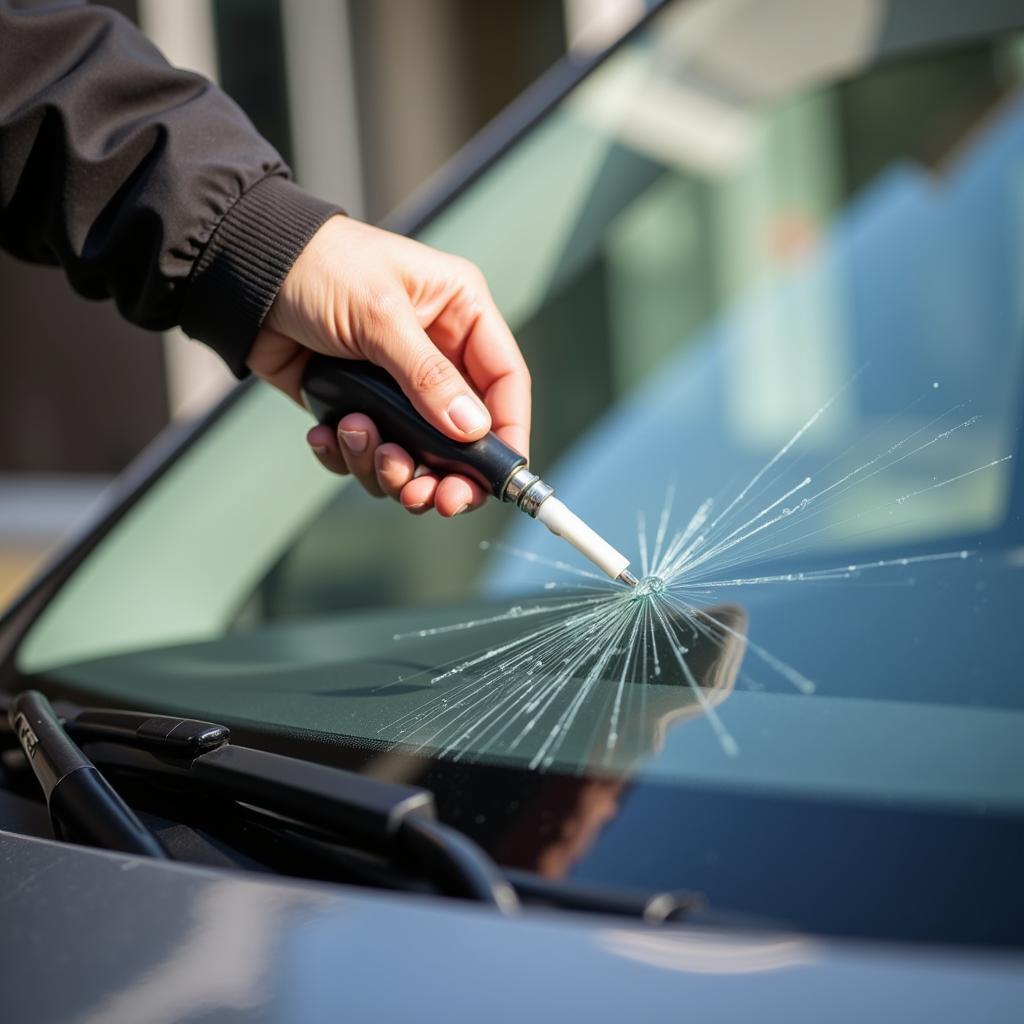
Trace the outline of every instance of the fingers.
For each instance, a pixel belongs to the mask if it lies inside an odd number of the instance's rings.
[[[379,489],[384,494],[397,500],[405,510],[413,514],[422,514],[435,507],[442,517],[449,518],[471,511],[485,503],[487,495],[475,482],[457,474],[448,475],[442,479],[431,473],[417,473],[413,459],[397,445],[383,444],[377,448],[374,461]]]
[[[466,477],[456,474],[450,474],[439,482],[434,497],[434,505],[440,515],[447,518],[466,513],[483,504],[486,499],[486,494],[480,486]]]
[[[336,432],[324,425],[315,426],[307,433],[307,440],[316,457],[325,468],[340,475],[352,473],[368,493],[376,497],[388,496],[396,500],[411,514],[421,514],[435,507],[443,517],[449,518],[475,509],[486,501],[486,494],[478,484],[458,474],[449,475],[441,479],[421,467],[417,468],[411,456],[398,445],[381,442],[380,435],[372,421],[362,414],[351,414],[341,419]]]
[[[329,471],[341,475],[347,475],[349,471],[343,455],[340,450],[337,435],[330,427],[319,424],[307,432],[307,441],[319,462]]]
[[[514,448],[528,456],[531,412],[531,383],[526,364],[509,329],[483,285],[476,299],[465,291],[444,306],[425,332],[410,303],[396,299],[375,324],[377,342],[371,342],[367,355],[392,374],[421,414],[446,434],[460,440],[476,439],[492,427]],[[472,510],[485,503],[487,494],[477,483],[458,474],[414,478],[413,460],[402,449],[388,445],[377,457],[377,487],[363,483],[371,493],[384,493],[397,498],[406,509],[419,514],[433,507],[446,519]],[[370,469],[364,457],[359,464],[346,452],[347,464],[362,481]],[[457,368],[457,363],[465,366],[472,385],[485,396],[485,407]]]
[[[339,447],[349,470],[369,494],[375,497],[383,497],[385,492],[377,477],[375,456],[377,449],[381,444],[381,438],[375,425],[367,416],[360,414],[350,414],[340,419],[337,429],[337,438]]]
[[[470,378],[483,395],[492,415],[493,429],[511,446],[528,457],[531,421],[531,381],[525,361],[511,332],[492,300],[487,296],[481,312],[467,340],[464,359]]]
[[[396,444],[386,443],[378,447],[374,455],[374,462],[377,480],[384,493],[397,501],[404,486],[412,480],[415,470],[415,464],[411,456],[403,449]]]
[[[449,358],[441,352],[421,326],[408,296],[403,293],[387,300],[379,299],[375,313],[365,332],[362,346],[371,360],[386,369],[397,381],[418,411],[432,424],[448,436],[459,441],[477,440],[491,428],[491,417],[485,405]]]
[[[509,328],[490,295],[480,273],[471,268],[467,290],[458,300],[448,303],[427,330],[439,349],[464,368],[470,382],[483,397],[491,416],[493,430],[514,448],[528,457],[531,419],[531,381],[525,361]]]
[[[429,472],[417,475],[402,488],[399,499],[403,507],[408,511],[414,514],[421,514],[434,507],[435,495],[439,482],[438,478]]]

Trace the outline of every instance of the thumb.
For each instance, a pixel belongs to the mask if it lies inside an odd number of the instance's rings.
[[[491,417],[486,407],[451,361],[439,350],[420,325],[408,300],[389,309],[389,316],[378,320],[378,328],[362,347],[370,360],[386,369],[396,380],[408,398],[425,419],[448,436],[459,441],[477,440],[491,428]]]

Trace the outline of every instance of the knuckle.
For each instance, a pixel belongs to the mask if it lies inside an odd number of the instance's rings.
[[[438,351],[427,355],[420,359],[412,374],[412,383],[416,390],[424,392],[438,390],[450,383],[453,375],[453,368],[446,358]]]
[[[456,265],[457,271],[461,279],[475,290],[486,291],[486,282],[484,274],[476,264],[469,260],[458,256]]]
[[[364,312],[367,336],[372,341],[377,342],[386,336],[395,320],[400,308],[401,302],[400,297],[389,291],[375,291],[365,299]]]

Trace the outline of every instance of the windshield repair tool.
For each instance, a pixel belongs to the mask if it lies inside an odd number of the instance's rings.
[[[334,428],[344,415],[359,412],[372,418],[384,440],[401,445],[421,464],[444,473],[459,473],[474,479],[500,500],[513,503],[522,511],[544,524],[552,533],[563,538],[611,578],[636,587],[638,580],[628,570],[629,560],[595,532],[554,495],[554,489],[529,470],[526,458],[491,432],[475,442],[463,443],[449,438],[424,420],[388,373],[367,362],[316,355],[310,359],[303,380],[303,400],[319,422]]]

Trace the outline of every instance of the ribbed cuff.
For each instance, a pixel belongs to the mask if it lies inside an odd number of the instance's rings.
[[[342,212],[339,207],[309,195],[288,179],[272,175],[261,180],[239,198],[224,217],[193,268],[182,310],[181,323],[183,331],[214,349],[238,378],[248,375],[246,360],[256,335],[290,269],[314,233],[329,217]]]

